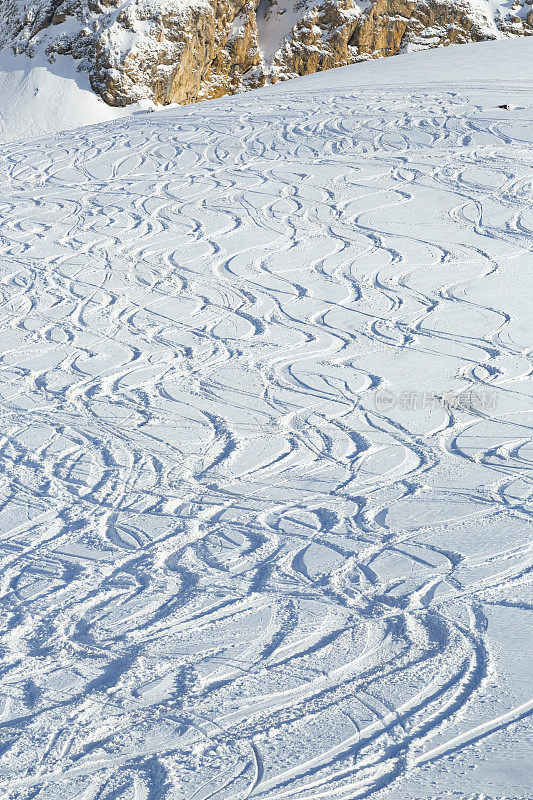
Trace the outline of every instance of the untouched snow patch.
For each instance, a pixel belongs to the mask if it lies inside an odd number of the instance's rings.
[[[21,55],[14,56],[10,51],[5,50],[0,53],[0,142],[30,139],[90,124],[111,120],[143,110],[153,106],[149,102],[133,105],[125,109],[113,108],[102,101],[92,90],[86,73],[76,71],[76,64],[71,57],[57,56],[54,65],[44,58]]]

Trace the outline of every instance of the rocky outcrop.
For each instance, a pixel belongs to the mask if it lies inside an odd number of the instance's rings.
[[[330,68],[407,51],[478,40],[533,34],[533,0],[512,0],[494,15],[491,0],[270,0],[28,0],[3,0],[0,16],[0,45],[31,55],[42,51],[50,61],[64,54],[77,60],[79,70],[88,71],[93,89],[110,105],[122,106],[145,98],[157,103],[188,103],[242,91],[269,83]]]

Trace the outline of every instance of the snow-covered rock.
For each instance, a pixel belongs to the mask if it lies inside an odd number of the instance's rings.
[[[63,54],[75,59],[78,69],[89,74],[91,86],[110,106],[124,106],[143,100],[166,104],[173,102],[184,103],[213,98],[289,78],[396,53],[452,44],[533,33],[533,8],[530,0],[508,0],[500,5],[494,0],[285,0],[101,0],[4,0],[0,17],[0,44],[18,53],[45,55],[50,63]]]

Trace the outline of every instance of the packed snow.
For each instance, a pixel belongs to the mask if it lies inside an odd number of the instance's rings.
[[[32,141],[4,144],[1,156],[0,516],[1,594],[0,796],[13,800],[355,800],[359,798],[485,800],[530,798],[531,625],[531,277],[533,238],[533,40],[517,39],[421,53],[338,70],[223,100],[116,120]]]

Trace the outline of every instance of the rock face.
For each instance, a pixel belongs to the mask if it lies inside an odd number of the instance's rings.
[[[533,0],[509,0],[498,7],[490,0],[300,0],[0,0],[0,46],[33,55],[43,50],[50,62],[65,54],[77,60],[79,69],[88,71],[93,89],[110,105],[122,106],[144,99],[163,104],[172,102],[187,103],[233,93],[325,69],[403,52],[471,41],[533,34]]]

